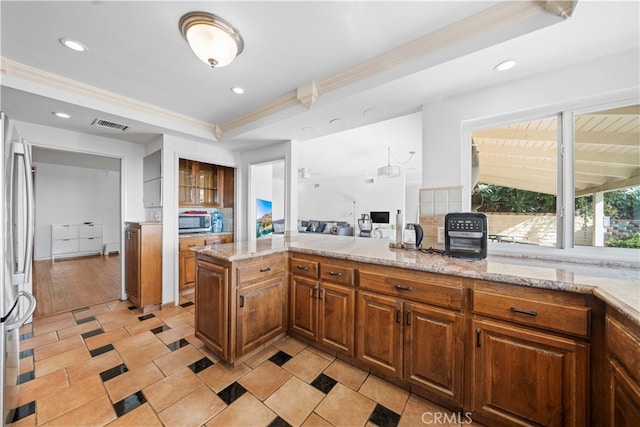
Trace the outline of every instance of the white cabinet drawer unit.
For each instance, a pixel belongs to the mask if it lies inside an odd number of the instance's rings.
[[[102,235],[102,224],[68,224],[52,225],[51,236],[51,258],[53,262],[55,258],[85,256],[88,255],[102,254],[103,250]]]

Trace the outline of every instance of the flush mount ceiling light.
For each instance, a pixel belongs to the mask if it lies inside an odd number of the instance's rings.
[[[495,71],[505,71],[510,69],[514,67],[516,64],[515,60],[510,59],[502,62],[496,65],[494,68]]]
[[[71,117],[69,114],[61,112],[52,112],[53,115],[59,118],[66,119],[72,118]]]
[[[236,94],[240,95],[245,93],[245,89],[241,87],[237,86],[234,86],[229,89],[235,94]]]
[[[84,52],[88,48],[81,43],[77,41],[69,39],[64,38],[60,38],[60,43],[62,44],[66,47],[72,50],[80,52]]]
[[[179,23],[181,33],[190,46],[197,57],[204,62],[212,67],[223,67],[228,65],[243,51],[244,43],[242,38],[238,31],[230,24],[221,18],[213,14],[205,12],[191,12],[182,16]]]
[[[378,168],[378,178],[395,178],[401,176],[401,169],[399,165],[392,166],[390,162],[391,154],[390,146],[388,149],[388,165],[384,166]],[[409,162],[412,158],[416,151],[409,151],[410,157],[406,161],[402,162],[397,163],[405,164]]]

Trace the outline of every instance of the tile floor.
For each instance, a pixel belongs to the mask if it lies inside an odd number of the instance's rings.
[[[219,360],[194,335],[193,323],[194,309],[193,294],[181,300],[181,305],[144,315],[127,302],[116,302],[36,319],[21,330],[21,351],[18,407],[11,411],[7,423],[17,426],[84,426],[88,425],[131,426],[285,426],[289,425],[320,426],[382,426],[459,425],[433,421],[436,416],[447,412],[436,405],[292,338],[286,337],[234,369]]]

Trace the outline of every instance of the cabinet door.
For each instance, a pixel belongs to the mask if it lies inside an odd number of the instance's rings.
[[[361,361],[384,372],[398,377],[402,377],[402,346],[403,342],[402,335],[403,331],[402,318],[403,303],[394,298],[374,295],[362,291],[358,295],[357,318],[357,358]]]
[[[525,329],[508,324],[474,319],[475,342],[473,354],[474,372],[473,403],[474,409],[493,421],[510,425],[583,426],[588,424],[586,406],[588,401],[587,374],[589,349],[587,345],[575,341]]]
[[[237,358],[259,347],[271,339],[286,331],[286,320],[284,280],[284,275],[278,275],[257,284],[239,289],[237,296]]]
[[[205,163],[198,163],[198,170],[196,176],[196,204],[204,206],[220,206],[220,197],[222,193],[222,179],[221,170],[218,166]]]
[[[195,205],[195,179],[194,170],[196,162],[184,159],[179,159],[179,205]]]
[[[129,298],[135,305],[139,305],[140,301],[140,264],[141,260],[140,253],[140,230],[136,228],[127,228],[125,232],[125,286],[126,292]]]
[[[229,359],[229,338],[228,334],[229,324],[229,302],[228,269],[217,265],[201,261],[196,261],[196,280],[195,297],[197,302],[195,312],[195,336],[206,343],[209,348],[225,359]]]
[[[291,279],[290,300],[290,329],[294,332],[316,342],[317,338],[317,311],[316,306],[318,287],[317,281],[294,275]]]
[[[180,256],[179,279],[180,286],[180,290],[189,289],[195,285],[196,267],[195,261],[196,259],[195,254],[189,250],[183,252]]]
[[[615,359],[609,359],[610,375],[609,420],[609,426],[616,427],[627,427],[637,426],[640,419],[640,385],[636,383],[621,365]]]
[[[464,349],[463,340],[463,319],[459,313],[447,310],[431,307],[423,304],[405,303],[404,356],[404,378],[409,381],[458,405],[462,405],[463,365],[463,353]]]
[[[318,342],[327,347],[350,356],[354,356],[354,340],[355,290],[351,287],[323,282],[318,292]]]

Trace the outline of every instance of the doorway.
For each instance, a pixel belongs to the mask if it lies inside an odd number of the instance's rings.
[[[285,176],[284,171],[285,163],[284,159],[270,162],[251,165],[251,185],[249,209],[248,230],[249,240],[267,237],[284,236],[285,206]]]
[[[32,278],[34,295],[38,302],[34,317],[38,317],[72,310],[120,299],[121,295],[121,258],[119,253],[121,234],[121,159],[97,155],[52,149],[33,146],[32,151],[34,170],[35,210],[35,229]],[[73,230],[70,236],[60,236],[58,231],[62,228]],[[91,234],[86,234],[85,230],[91,230]]]

